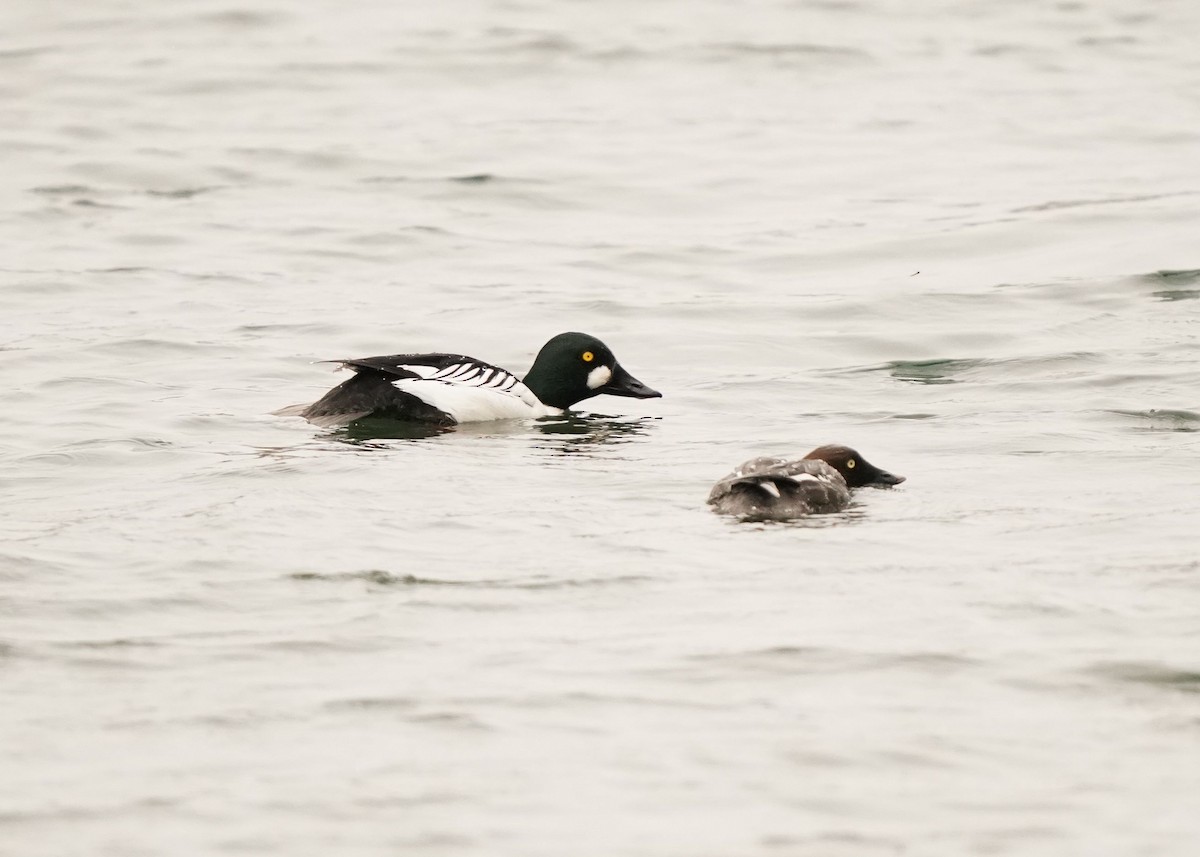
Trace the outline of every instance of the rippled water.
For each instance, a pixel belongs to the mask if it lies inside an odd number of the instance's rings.
[[[1200,61],[1196,4],[885,2],[509,3],[9,2],[0,52],[0,365],[4,366],[0,537],[0,854],[902,854],[1191,855],[1197,835],[1200,569],[1195,508],[1200,445]],[[546,337],[573,328],[598,334],[663,400],[595,399],[575,417],[410,436],[379,426],[331,432],[268,415],[339,381],[311,360],[422,350],[459,350],[523,372]],[[850,512],[790,525],[738,525],[704,508],[709,484],[751,455],[797,452],[836,440],[909,479],[896,491],[863,491]]]

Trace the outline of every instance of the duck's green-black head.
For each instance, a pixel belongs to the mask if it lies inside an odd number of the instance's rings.
[[[839,445],[826,445],[818,448],[806,455],[804,459],[816,459],[824,461],[837,470],[846,481],[848,487],[855,488],[869,485],[876,486],[891,486],[905,481],[905,477],[892,474],[877,467],[868,462],[854,449]]]
[[[660,393],[642,383],[620,366],[610,349],[596,337],[576,332],[566,332],[553,337],[542,347],[524,380],[525,385],[545,404],[557,408],[566,409],[580,401],[601,394],[638,398],[662,397]]]

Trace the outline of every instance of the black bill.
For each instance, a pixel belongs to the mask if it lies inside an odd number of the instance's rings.
[[[614,363],[612,370],[612,376],[606,384],[598,388],[595,392],[611,395],[644,399],[661,397],[662,394],[644,384],[629,373],[618,363]]]
[[[875,472],[869,484],[877,486],[892,486],[904,482],[906,477],[896,475],[875,467]]]

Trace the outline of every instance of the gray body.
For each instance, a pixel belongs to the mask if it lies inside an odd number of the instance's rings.
[[[841,511],[849,505],[851,496],[847,482],[836,469],[824,461],[816,459],[789,459],[774,457],[760,457],[745,462],[713,486],[707,501],[716,512],[756,520],[785,520],[808,515]]]

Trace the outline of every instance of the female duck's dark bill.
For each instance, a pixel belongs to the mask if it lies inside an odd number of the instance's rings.
[[[649,387],[637,379],[618,363],[614,363],[612,369],[612,375],[607,383],[596,389],[596,392],[610,395],[643,399],[661,397],[661,393]]]
[[[895,475],[889,472],[877,468],[872,481],[868,484],[882,486],[889,486],[899,484],[905,481],[906,477]]]

